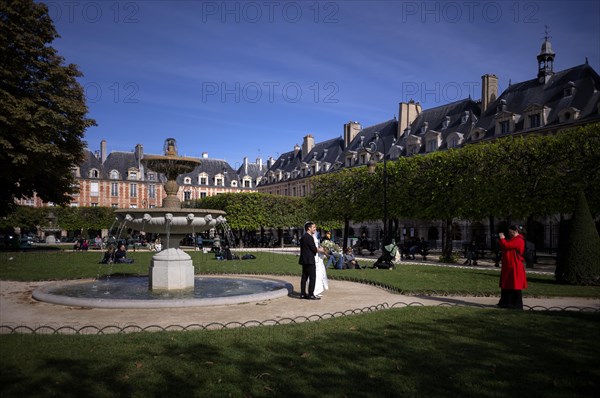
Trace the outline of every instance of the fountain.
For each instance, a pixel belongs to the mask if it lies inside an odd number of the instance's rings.
[[[164,188],[167,195],[161,208],[141,209],[120,209],[115,212],[125,226],[142,231],[154,233],[167,233],[167,240],[163,242],[165,249],[153,256],[149,271],[150,279],[150,290],[169,290],[194,289],[194,268],[192,264],[191,257],[179,248],[179,242],[189,233],[206,231],[225,221],[225,212],[219,210],[197,209],[182,209],[181,202],[177,196],[179,187],[176,181],[177,176],[193,171],[200,163],[198,159],[178,156],[175,138],[169,138],[165,141],[164,150],[165,155],[147,155],[142,158],[142,163],[147,169],[163,174],[166,178]]]
[[[166,241],[163,241],[164,249],[153,256],[149,270],[149,277],[112,278],[106,281],[99,280],[49,284],[36,289],[32,295],[36,299],[57,304],[107,308],[155,308],[201,306],[265,300],[285,296],[292,290],[290,285],[282,281],[251,278],[195,278],[191,257],[179,248],[179,242],[189,233],[206,231],[226,222],[224,210],[182,208],[177,194],[179,187],[176,181],[178,175],[193,171],[200,163],[198,159],[178,156],[175,139],[169,137],[165,142],[164,155],[146,155],[142,160],[143,165],[150,170],[163,174],[166,178],[164,188],[167,195],[161,208],[123,209],[114,211],[123,226],[137,230],[154,233],[166,233]]]
[[[46,217],[47,221],[47,225],[39,228],[42,232],[44,236],[45,243],[52,244],[56,244],[56,233],[61,231],[61,229],[57,223],[57,218],[51,210]]]

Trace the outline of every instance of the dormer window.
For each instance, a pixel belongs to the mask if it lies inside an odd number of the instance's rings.
[[[571,81],[569,81],[566,86],[563,92],[563,96],[566,97],[568,97],[574,95],[575,91],[575,84]]]
[[[547,117],[551,108],[537,104],[531,104],[525,109],[524,114],[524,129],[531,129],[543,127],[546,125]]]
[[[441,133],[433,130],[431,130],[425,134],[426,150],[428,152],[434,152],[440,147],[442,138],[441,137]]]
[[[459,144],[458,139],[455,135],[454,137],[453,137],[449,140],[448,145],[449,148],[454,148],[458,147]]]
[[[184,184],[189,185],[191,184],[191,177],[185,177],[184,180]]]
[[[536,128],[541,126],[541,116],[538,112],[537,114],[528,115],[529,128]]]
[[[214,185],[217,186],[224,186],[225,184],[225,178],[224,174],[219,173],[214,176]]]
[[[507,134],[515,131],[515,126],[518,121],[522,116],[511,112],[505,111],[499,113],[495,115],[496,122],[495,125],[495,135]]]
[[[460,133],[456,132],[452,132],[454,133],[449,134],[446,140],[447,140],[447,147],[450,148],[456,148],[462,145],[464,135]]]
[[[156,174],[152,172],[149,172],[147,175],[148,180],[151,181],[156,181]]]
[[[569,108],[562,109],[559,113],[559,122],[562,123],[566,123],[571,122],[579,118],[580,112],[580,110],[576,108],[572,107],[567,107]]]
[[[80,170],[81,169],[77,166],[76,166],[72,168],[72,172],[75,177],[81,177]]]
[[[407,145],[407,155],[411,155],[419,153],[421,148],[421,138],[413,135],[408,137],[406,141]]]
[[[470,140],[471,142],[477,140],[483,139],[484,138],[486,134],[486,130],[480,127],[474,128],[470,135]]]
[[[428,128],[428,122],[425,122],[421,128],[421,133],[423,134],[427,132]]]
[[[243,182],[243,187],[246,188],[251,188],[252,181],[250,177],[244,177]]]
[[[138,178],[138,173],[137,169],[129,169],[128,172],[128,179],[131,180],[137,180]]]
[[[447,129],[450,123],[450,116],[446,116],[444,120],[442,125],[442,129]]]
[[[233,188],[237,187],[237,180],[232,180],[231,183],[231,187],[235,187]]]
[[[199,185],[208,185],[208,176],[206,173],[202,173],[198,175],[198,181]]]
[[[99,178],[99,172],[98,170],[94,168],[89,171],[89,177],[92,178]]]
[[[496,113],[506,112],[507,110],[507,103],[505,99],[502,99],[498,105],[496,111],[498,112]]]
[[[469,111],[464,111],[464,112],[461,118],[461,123],[463,124],[467,122],[469,118]]]
[[[438,144],[437,140],[433,139],[431,139],[427,141],[427,152],[432,152],[437,150],[438,148]]]
[[[120,177],[120,173],[116,170],[111,170],[109,176],[110,179],[113,180],[118,180]]]

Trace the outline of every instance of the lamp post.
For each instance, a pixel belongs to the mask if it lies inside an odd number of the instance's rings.
[[[387,169],[387,160],[386,156],[387,152],[385,141],[380,136],[380,132],[375,132],[374,137],[366,143],[364,141],[360,144],[362,148],[371,155],[377,152],[378,142],[381,141],[383,149],[383,245],[388,244],[388,227],[387,190],[388,186]],[[369,172],[375,173],[375,168],[376,162],[371,159],[368,163]]]

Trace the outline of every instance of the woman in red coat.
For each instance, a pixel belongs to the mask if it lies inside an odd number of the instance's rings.
[[[519,232],[519,228],[515,226],[510,226],[508,230],[509,240],[505,239],[504,233],[499,233],[499,245],[502,252],[502,266],[500,279],[501,297],[498,306],[504,308],[523,309],[522,293],[522,289],[527,288],[527,282],[523,260],[523,255],[525,248],[525,241],[523,237]]]

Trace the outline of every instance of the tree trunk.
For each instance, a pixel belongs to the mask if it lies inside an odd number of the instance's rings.
[[[239,232],[238,237],[238,243],[239,241],[238,247],[241,249],[245,248],[244,247],[244,240],[243,242],[244,233],[243,229],[240,228],[238,231]]]
[[[495,239],[494,235],[496,234],[495,227],[495,219],[493,216],[489,216],[489,241],[491,250],[495,250],[497,245],[496,239]]]
[[[453,237],[452,230],[452,218],[448,218],[444,220],[445,227],[444,225],[444,234],[442,252],[443,257],[446,261],[450,261],[452,258],[452,235]]]
[[[284,241],[283,232],[283,228],[278,228],[278,233],[280,241],[280,248],[283,249],[284,247]]]
[[[343,246],[344,254],[347,248],[347,242],[349,235],[349,218],[345,218],[344,220],[344,224],[343,237],[342,236],[343,242]]]

